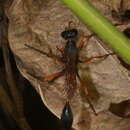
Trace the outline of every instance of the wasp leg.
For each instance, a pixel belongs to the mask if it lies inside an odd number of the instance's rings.
[[[60,48],[57,46],[56,45],[57,50],[62,54],[63,57],[64,54],[64,48]]]
[[[81,63],[90,62],[95,59],[106,58],[110,55],[115,55],[115,53],[108,53],[110,54],[106,54],[101,56],[95,56],[88,58],[84,59],[86,60],[80,61],[79,62]]]
[[[85,83],[80,77],[78,72],[77,71],[77,76],[82,86],[82,87],[86,88],[82,90],[86,92],[84,93],[88,95],[88,90],[86,91],[87,86],[88,87]],[[91,108],[95,115],[97,115],[97,113],[94,108],[88,96],[86,96],[86,99]]]
[[[82,34],[83,35],[78,44],[77,48],[82,49],[83,46],[86,40],[88,43],[90,39],[95,35],[97,34],[92,33],[94,34],[91,34],[87,36],[85,36]]]
[[[62,71],[54,73],[51,74],[43,77],[35,75],[34,73],[30,71],[31,72],[27,71],[28,74],[37,79],[41,81],[45,81],[52,82],[56,79],[59,78],[59,77],[64,75],[65,69],[62,70]]]
[[[51,82],[58,78],[64,74],[64,69],[63,71],[54,73],[44,77],[40,77],[39,80],[43,81],[47,81]]]
[[[61,60],[62,62],[61,57],[58,56],[53,54],[51,49],[49,47],[49,51],[51,52],[47,53],[42,51],[29,45],[25,44],[25,46],[38,52],[42,54],[47,56],[48,57],[61,62]]]

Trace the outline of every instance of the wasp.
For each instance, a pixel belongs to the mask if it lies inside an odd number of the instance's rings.
[[[128,9],[124,10],[124,0],[121,0],[120,3],[120,5],[118,11],[114,10],[111,11],[112,17],[117,20],[118,20],[122,23],[126,23],[130,22],[130,9]]]
[[[120,22],[113,25],[117,26],[124,25],[129,23],[130,21],[130,9],[128,9],[124,10],[124,0],[120,0],[120,4],[118,10],[119,11],[113,10],[111,10],[111,12],[112,18],[119,21]],[[130,65],[125,62],[121,57],[117,56],[117,57],[120,61],[120,62],[126,69],[130,70]],[[130,28],[128,28],[130,27],[126,28],[123,32],[124,35],[128,38],[130,38]]]
[[[79,55],[80,50],[82,49],[84,44],[87,39],[87,41],[92,37],[91,33],[89,36],[83,36],[81,40],[80,41],[77,41],[78,33],[79,33],[77,29],[72,25],[73,23],[74,22],[69,22],[68,26],[62,33],[61,31],[61,36],[66,42],[65,46],[66,47],[62,48],[57,47],[57,49],[61,54],[61,56],[54,55],[51,50],[50,53],[46,53],[35,48],[29,45],[25,44],[25,46],[41,53],[44,55],[45,55],[50,58],[55,59],[62,63],[64,66],[63,70],[59,72],[54,73],[44,77],[38,77],[39,80],[44,81],[48,81],[53,80],[59,77],[64,75],[65,77],[65,81],[66,83],[65,88],[67,95],[67,101],[71,100],[71,99],[74,95],[75,91],[77,88],[77,84],[76,77],[78,78],[81,84],[81,88],[85,90],[86,90],[88,86],[86,84],[81,78],[78,72],[78,67],[77,67],[79,63],[85,63],[90,62],[94,59],[105,58],[109,56],[109,55],[113,55],[113,53],[106,54],[101,56],[94,56],[89,58],[83,59],[85,60],[80,60]],[[87,100],[91,108],[95,114],[96,116],[97,114],[89,98],[88,97],[88,90],[87,93]],[[76,43],[78,42],[78,44]]]

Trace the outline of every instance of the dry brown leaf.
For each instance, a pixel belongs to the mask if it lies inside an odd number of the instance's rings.
[[[55,62],[47,57],[31,49],[27,48],[24,44],[28,44],[29,45],[37,48],[43,51],[48,51],[48,46],[52,49],[55,54],[59,54],[56,49],[56,44],[60,47],[64,47],[64,42],[59,34],[65,29],[69,21],[74,21],[76,25],[77,29],[84,31],[86,35],[90,34],[90,33],[84,24],[66,7],[60,1],[56,0],[51,1],[45,4],[45,2],[39,0],[38,3],[31,0],[14,0],[7,12],[8,16],[10,20],[9,35],[10,46],[16,58],[17,65],[20,71],[34,86],[40,95],[43,101],[50,110],[58,117],[60,117],[63,108],[66,101],[66,96],[64,90],[64,86],[65,82],[64,77],[61,77],[54,82],[50,84],[39,81],[27,73],[27,70],[37,76],[45,76],[52,73],[62,70],[63,65],[62,67],[61,63]],[[118,103],[125,100],[130,99],[130,83],[128,80],[127,72],[118,62],[114,57],[110,56],[107,59],[95,61],[96,62],[80,65],[79,64],[79,69],[82,80],[83,78],[90,86],[90,94],[93,99],[92,102],[95,108],[98,113],[98,117],[94,115],[88,104],[80,94],[78,88],[70,104],[74,115],[74,120],[73,127],[78,130],[82,129],[87,130],[126,130],[130,130],[130,119],[124,119],[116,116],[108,111],[110,103]],[[87,57],[108,53],[99,43],[96,39],[91,39],[87,46],[85,45],[80,54],[82,58]],[[93,5],[97,2],[98,6],[101,11],[106,11],[106,6],[94,0]],[[109,8],[107,11],[109,12]]]

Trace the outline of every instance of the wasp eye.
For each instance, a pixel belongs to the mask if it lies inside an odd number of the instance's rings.
[[[70,29],[72,30],[63,31],[61,34],[62,37],[66,40],[73,38],[75,38],[76,37],[78,33],[77,29]]]

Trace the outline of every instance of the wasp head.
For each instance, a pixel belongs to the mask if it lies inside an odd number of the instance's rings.
[[[72,39],[77,37],[78,33],[77,29],[68,29],[70,30],[66,30],[61,33],[61,36],[66,40]]]

